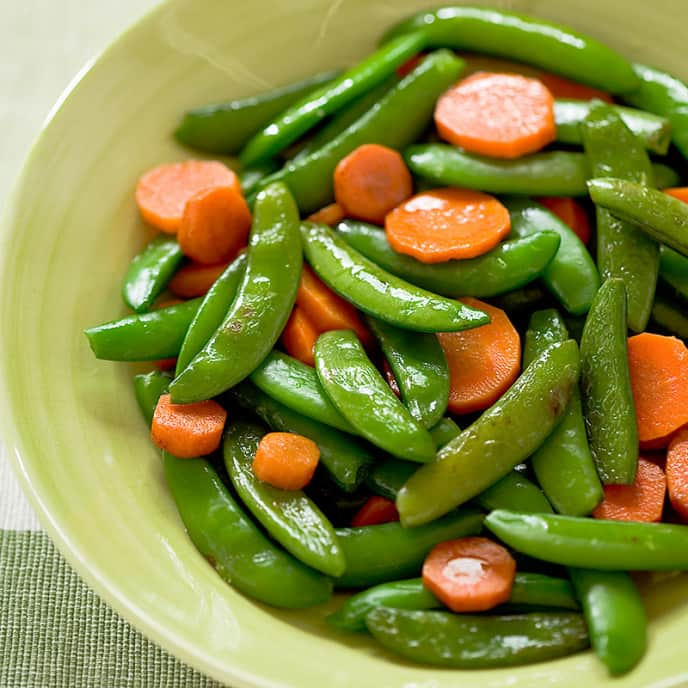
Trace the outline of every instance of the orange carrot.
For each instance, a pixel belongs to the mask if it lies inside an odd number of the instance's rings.
[[[688,187],[676,187],[672,188],[669,188],[662,190],[667,194],[672,196],[684,202],[688,202]]]
[[[278,488],[289,490],[299,490],[306,486],[311,480],[319,462],[320,452],[317,444],[310,439],[294,433],[284,432],[272,432],[265,435],[260,441],[253,463],[253,471],[260,480]]]
[[[184,162],[161,165],[150,170],[139,179],[135,195],[137,204],[144,220],[153,226],[167,233],[176,233],[181,224],[185,206],[188,200],[200,191],[217,186],[231,186],[240,189],[240,184],[236,174],[220,162],[201,160],[190,160]]]
[[[587,101],[595,99],[601,100],[610,104],[614,102],[612,96],[608,93],[600,90],[565,78],[551,73],[542,71],[538,73],[537,77],[546,87],[555,98],[583,100]]]
[[[636,476],[634,483],[630,485],[604,485],[604,498],[593,512],[593,517],[598,519],[655,522],[661,521],[667,483],[665,475],[661,468],[655,463],[641,456],[638,460]]]
[[[202,264],[215,264],[227,261],[236,255],[238,251],[247,245],[251,222],[251,213],[240,191],[231,186],[219,186],[202,190],[190,198],[186,203],[178,233],[179,245],[186,256]]]
[[[358,511],[354,516],[351,523],[352,527],[359,527],[375,525],[399,521],[399,514],[393,501],[379,496],[372,496],[366,502]]]
[[[573,230],[583,243],[588,244],[591,237],[591,228],[587,214],[581,205],[571,198],[565,197],[539,197],[536,200],[548,209]]]
[[[683,342],[677,338],[644,332],[628,339],[629,370],[641,447],[646,449],[666,447],[674,432],[688,423],[688,350]]]
[[[435,123],[440,136],[451,143],[471,152],[493,157],[513,159],[538,150],[555,140],[554,99],[546,87],[538,80],[514,74],[486,73],[477,73],[463,80],[443,94],[437,102],[435,110]]]
[[[520,337],[504,311],[474,298],[461,298],[462,303],[486,312],[491,317],[491,323],[477,328],[461,332],[441,333],[437,335],[447,359],[450,375],[450,385],[449,408],[452,413],[462,414],[482,410],[493,404],[510,386],[519,374],[521,354]]]
[[[377,224],[382,224],[387,213],[413,193],[413,184],[411,175],[401,155],[393,149],[377,144],[365,144],[358,147],[338,163],[333,177],[335,198],[347,216]]]
[[[442,602],[455,613],[487,611],[508,600],[511,594],[516,571],[516,562],[504,547],[486,538],[480,537],[466,537],[440,543],[433,548],[425,560],[422,571],[423,584]]]
[[[295,306],[283,331],[281,337],[282,344],[287,353],[293,357],[310,366],[314,366],[314,349],[315,343],[320,333],[313,324],[302,308]]]
[[[186,298],[193,298],[205,295],[210,288],[217,279],[224,271],[229,263],[227,262],[214,265],[206,265],[192,262],[180,268],[175,274],[169,283],[168,288],[176,295]]]
[[[385,221],[386,236],[392,248],[399,253],[409,255],[424,263],[436,263],[456,259],[472,258],[484,254],[496,246],[510,232],[510,216],[505,207],[495,198],[478,191],[447,187],[419,193],[397,207],[388,214]]]
[[[674,509],[684,520],[688,520],[688,428],[684,428],[675,434],[669,445],[666,460],[666,475],[669,498]]]
[[[383,374],[388,385],[395,395],[399,398],[401,398],[401,395],[398,383],[390,366],[387,360],[383,358],[382,366],[383,368]]]
[[[346,216],[341,206],[337,203],[332,203],[311,214],[307,218],[308,221],[325,224],[330,226],[334,226],[345,218]]]
[[[151,436],[154,443],[159,447],[180,458],[191,458],[210,454],[219,447],[227,414],[224,408],[212,399],[188,404],[171,404],[170,394],[164,394],[158,400],[151,427]]]

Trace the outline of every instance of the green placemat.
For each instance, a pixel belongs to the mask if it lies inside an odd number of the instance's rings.
[[[0,531],[0,687],[5,688],[222,688],[219,684],[183,664],[145,638],[117,615],[89,589],[71,569],[44,533],[31,531]]]

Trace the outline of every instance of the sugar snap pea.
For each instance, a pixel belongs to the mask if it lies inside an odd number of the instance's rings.
[[[569,341],[549,348],[528,367],[506,393],[476,421],[439,452],[434,461],[421,467],[407,482],[397,496],[396,502],[403,524],[413,526],[428,522],[478,494],[504,476],[516,465],[532,454],[542,443],[561,419],[577,383],[579,370],[578,351],[575,342]]]
[[[538,284],[534,283],[527,286],[504,294],[491,299],[491,303],[505,311],[512,320],[525,316],[529,316],[534,309],[541,308],[547,304],[548,296],[544,289]]]
[[[251,166],[244,167],[238,174],[243,194],[247,196],[255,191],[262,180],[279,169],[280,165],[274,160],[270,160]]]
[[[220,327],[184,370],[171,382],[170,391],[173,403],[184,403],[208,399],[228,389],[249,375],[267,355],[277,340],[288,318],[295,299],[302,267],[302,253],[298,227],[298,212],[290,193],[283,184],[276,183],[266,188],[258,196],[255,207],[246,268],[235,298]]]
[[[531,282],[542,274],[557,252],[561,238],[555,233],[547,230],[525,237],[501,243],[491,251],[476,258],[429,265],[394,251],[387,240],[384,230],[362,222],[346,220],[337,225],[337,230],[352,247],[387,271],[425,289],[450,297],[470,296],[485,298],[512,291]]]
[[[148,426],[150,426],[159,397],[166,392],[172,377],[168,374],[158,370],[155,370],[145,374],[139,374],[134,377],[134,386],[136,399],[139,407],[145,419]]]
[[[626,294],[623,282],[614,277],[604,282],[597,295],[586,320],[580,345],[581,363],[581,389],[584,414],[590,449],[603,484],[632,484],[635,477],[639,447],[635,411],[628,366],[626,312]]]
[[[662,282],[666,283],[675,290],[678,295],[687,300],[688,300],[688,258],[670,248],[665,246],[660,246],[660,261],[659,276]]]
[[[688,315],[686,307],[681,307],[676,303],[664,297],[656,295],[652,311],[652,318],[654,322],[669,332],[688,341]]]
[[[366,485],[374,494],[385,497],[392,500],[396,499],[397,494],[406,481],[418,470],[418,465],[407,461],[396,459],[390,457],[377,462],[373,467],[366,479]]]
[[[442,447],[457,436],[462,431],[456,422],[447,416],[439,421],[436,425],[430,428],[430,433],[436,446],[438,449]]]
[[[486,510],[501,509],[507,509],[527,513],[544,513],[551,512],[552,508],[547,498],[539,488],[525,476],[512,469],[503,477],[475,497],[475,502]]]
[[[314,349],[316,370],[321,384],[335,406],[363,437],[375,445],[400,458],[421,462],[430,460],[435,454],[435,445],[428,431],[416,421],[393,393],[380,373],[371,362],[357,336],[351,330],[334,330],[320,335]]]
[[[466,306],[459,302],[442,297],[412,285],[384,270],[349,246],[343,239],[327,226],[313,223],[302,223],[301,231],[306,257],[312,268],[325,283],[364,312],[388,323],[402,328],[424,332],[439,332],[469,329],[489,322],[489,317],[483,312]]]

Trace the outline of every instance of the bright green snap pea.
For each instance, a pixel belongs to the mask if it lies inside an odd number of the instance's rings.
[[[439,449],[460,434],[461,430],[453,419],[446,417],[439,421],[436,425],[430,428],[430,433],[437,448]]]
[[[280,168],[279,164],[275,160],[271,160],[243,168],[238,174],[243,194],[247,196],[255,191],[262,180]]]
[[[446,411],[449,397],[449,370],[444,352],[435,335],[402,330],[374,318],[367,318],[367,323],[377,339],[397,381],[403,402],[412,417],[426,428],[431,429],[439,422]]]
[[[450,297],[471,296],[485,298],[512,291],[531,282],[542,274],[557,252],[561,239],[556,233],[546,230],[523,238],[501,243],[491,251],[476,258],[429,265],[394,251],[387,240],[384,230],[362,222],[347,220],[337,224],[337,230],[354,249],[389,272],[425,289]]]
[[[660,246],[660,267],[659,276],[662,281],[672,287],[678,295],[687,300],[688,300],[688,258],[665,246]]]
[[[471,669],[514,666],[549,660],[574,653],[587,647],[589,642],[585,623],[582,615],[572,612],[536,612],[524,615],[500,616],[459,615],[440,611],[415,611],[378,607],[366,615],[366,625],[373,636],[388,650],[403,657],[422,664]]]
[[[510,212],[512,232],[517,236],[523,237],[547,229],[556,231],[561,240],[559,249],[542,274],[543,281],[547,287],[570,313],[581,314],[588,311],[600,283],[599,275],[591,256],[582,242],[570,228],[544,207],[528,199],[509,198],[502,200]]]
[[[240,156],[243,164],[252,164],[272,157],[287,147],[329,115],[335,112],[372,88],[394,73],[397,67],[425,48],[426,41],[422,34],[402,36],[388,43],[373,54],[332,81],[288,107],[249,140],[242,150]]]
[[[380,461],[375,464],[366,479],[366,485],[374,494],[385,497],[392,500],[396,499],[398,493],[405,483],[418,469],[418,465],[410,462],[391,458],[387,458]]]
[[[497,509],[486,517],[485,524],[489,529],[509,546],[520,552],[545,561],[568,566],[606,570],[643,570],[652,571],[688,569],[688,526],[653,523],[610,521],[571,516],[540,514],[523,514]]]
[[[340,547],[333,527],[317,506],[300,490],[282,490],[260,481],[253,471],[252,464],[260,441],[265,431],[257,425],[238,421],[231,426],[226,434],[223,447],[225,465],[232,484],[245,505],[271,536],[301,562],[328,575],[341,576],[345,569],[344,555]]]
[[[627,573],[571,568],[569,572],[578,597],[582,605],[594,651],[613,675],[623,674],[633,668],[642,657],[645,651],[647,639],[647,621],[645,609],[635,584]]]
[[[545,351],[551,345],[563,342],[569,338],[567,327],[559,312],[554,307],[533,312],[530,318],[529,325],[525,335],[523,350],[523,368],[525,369]]]
[[[531,284],[527,286],[504,294],[492,299],[491,303],[505,311],[512,319],[530,315],[533,310],[538,308],[542,308],[544,303],[548,300],[548,295],[539,284]]]
[[[301,272],[302,260],[298,212],[290,193],[284,185],[276,183],[268,187],[258,195],[255,207],[246,268],[235,298],[220,327],[184,370],[169,386],[173,403],[185,403],[212,398],[246,378],[269,353],[283,330],[294,302]]]
[[[537,573],[524,572],[516,574],[509,602],[514,604],[543,607],[557,607],[575,610],[580,609],[571,584],[568,580]]]
[[[603,43],[564,26],[524,15],[501,10],[464,6],[447,6],[419,13],[399,23],[386,32],[384,41],[408,32],[423,31],[430,47],[445,47],[493,54],[534,65],[612,93],[624,93],[637,87],[639,82],[630,63],[621,55]]]
[[[338,76],[340,72],[325,72],[308,78],[255,96],[251,96],[226,103],[201,107],[187,112],[175,133],[177,140],[186,145],[208,153],[231,154],[238,152],[248,139],[256,133],[271,119],[300,99],[324,84],[329,83]]]
[[[146,361],[172,357],[178,354],[187,331],[203,299],[199,298],[147,313],[133,315],[90,328],[84,332],[96,357],[102,359],[120,361]]]
[[[653,321],[669,332],[688,341],[688,315],[685,307],[681,308],[678,304],[660,296],[656,296],[654,305],[652,311],[652,317]]]
[[[597,207],[597,263],[602,279],[617,277],[623,280],[628,298],[628,326],[636,332],[644,331],[650,315],[656,286],[659,267],[659,249],[658,244],[632,224],[616,218],[606,209]],[[612,107],[600,102],[590,106],[590,112],[580,128],[586,153],[593,177],[612,176],[646,185],[653,185],[650,159],[640,141],[627,127]]]
[[[468,307],[457,301],[445,298],[419,288],[387,272],[349,246],[347,242],[326,226],[313,223],[303,223],[301,230],[306,258],[319,277],[333,289],[364,312],[388,323],[402,328],[424,332],[447,332],[473,328],[489,322],[489,317],[481,311]]]
[[[435,444],[427,430],[415,420],[393,393],[380,373],[371,362],[356,335],[350,330],[334,330],[320,335],[315,345],[315,365],[318,376],[325,391],[342,415],[355,427],[359,434],[375,445],[400,458],[422,462],[430,460],[435,454]]]
[[[407,482],[397,496],[396,504],[403,523],[410,527],[430,521],[488,488],[536,450],[561,419],[578,380],[578,350],[574,341],[568,342],[548,348],[539,359],[533,362],[502,397],[454,440],[439,451],[434,461],[421,467]]]
[[[171,376],[158,370],[154,370],[146,374],[139,374],[134,377],[134,386],[137,402],[148,426],[151,425],[155,409],[160,396],[166,392],[171,380]]]
[[[403,528],[399,522],[355,528],[340,528],[336,530],[346,561],[346,572],[335,581],[335,585],[340,588],[365,587],[380,583],[420,574],[425,557],[436,544],[448,540],[479,533],[483,516],[478,510],[466,508],[453,512],[433,522],[417,528]]]
[[[639,448],[636,419],[628,365],[626,313],[626,294],[623,282],[619,279],[609,279],[602,286],[596,297],[585,324],[580,346],[581,362],[581,389],[584,414],[590,449],[603,484],[632,484],[635,477]]]
[[[552,512],[552,508],[547,498],[539,488],[530,480],[516,471],[512,470],[495,483],[476,496],[475,502],[486,510],[501,509],[507,509],[527,513],[545,513]]]

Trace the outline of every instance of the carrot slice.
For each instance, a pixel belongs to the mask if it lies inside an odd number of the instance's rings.
[[[635,482],[631,485],[604,485],[604,498],[593,512],[594,518],[611,520],[657,522],[661,520],[667,484],[666,477],[660,466],[652,461],[641,456],[638,460]]]
[[[485,72],[476,74],[461,81],[442,95],[437,102],[434,116],[437,129],[442,138],[471,152],[493,157],[511,159],[535,152],[556,139],[556,129],[554,115],[554,98],[541,81],[515,74],[502,74]]]
[[[587,214],[581,205],[571,198],[565,197],[540,197],[535,200],[547,208],[573,230],[583,243],[588,244],[591,237],[591,227]]]
[[[231,186],[218,186],[202,190],[187,200],[184,210],[182,220],[178,233],[179,245],[186,256],[202,264],[215,264],[227,261],[236,255],[238,251],[247,245],[251,222],[251,213],[240,191]]]
[[[310,439],[294,433],[284,432],[272,432],[265,435],[260,442],[253,463],[253,471],[260,480],[278,488],[289,490],[299,490],[306,486],[311,480],[319,462],[320,452],[317,444]]]
[[[388,359],[383,358],[382,366],[383,368],[383,374],[387,383],[394,394],[399,398],[401,398],[401,393],[395,376],[387,360]]]
[[[342,207],[337,203],[332,203],[311,214],[307,218],[309,221],[333,226],[344,219],[346,215]]]
[[[200,191],[217,186],[230,186],[240,190],[240,184],[236,174],[220,162],[201,160],[188,161],[161,165],[150,170],[139,179],[135,193],[136,201],[143,219],[153,226],[167,233],[176,233],[181,224],[185,206],[188,200]]]
[[[540,71],[537,77],[546,87],[555,98],[584,100],[586,101],[598,99],[610,104],[614,102],[612,96],[608,93],[600,90],[568,79],[548,72]]]
[[[628,339],[629,372],[635,406],[639,439],[643,448],[659,448],[667,445],[673,433],[688,422],[688,350],[683,342],[677,338],[644,332]]]
[[[230,262],[225,262],[215,265],[206,265],[192,262],[180,268],[169,282],[168,287],[175,295],[185,298],[193,298],[205,295],[210,288],[227,267]]]
[[[672,196],[684,202],[688,203],[688,187],[676,187],[672,188],[669,188],[662,190],[667,194]]]
[[[281,341],[284,348],[288,354],[306,364],[314,367],[314,347],[317,339],[320,334],[318,330],[313,324],[302,308],[295,306],[281,335]]]
[[[474,298],[461,298],[462,303],[486,312],[491,318],[490,324],[462,332],[438,333],[438,338],[446,356],[450,374],[449,408],[452,413],[461,414],[482,410],[493,404],[513,383],[520,371],[521,348],[519,335],[504,311]]]
[[[684,428],[675,435],[669,444],[666,461],[666,475],[669,498],[674,509],[684,520],[688,520],[688,428]]]
[[[372,496],[366,502],[358,511],[354,516],[351,523],[352,527],[360,527],[374,525],[378,525],[386,523],[399,521],[399,515],[394,502],[386,498],[379,496]]]
[[[425,560],[422,571],[423,584],[441,601],[454,612],[476,612],[488,610],[508,600],[511,594],[516,571],[516,562],[504,547],[486,538],[480,537],[467,537],[440,543],[433,548]]]
[[[385,221],[386,237],[396,252],[411,256],[425,263],[445,262],[449,260],[471,258],[484,254],[496,246],[510,232],[510,216],[505,207],[495,198],[478,191],[448,187],[424,192],[411,197],[388,214]]]
[[[151,436],[154,443],[159,447],[180,458],[190,458],[206,455],[213,452],[219,447],[227,414],[224,408],[212,399],[188,404],[171,404],[170,394],[164,394],[159,399],[155,410],[151,428]]]
[[[411,175],[401,155],[393,149],[377,144],[363,144],[339,161],[335,169],[333,180],[335,198],[347,216],[377,224],[382,224],[387,213],[413,193],[413,184]]]

